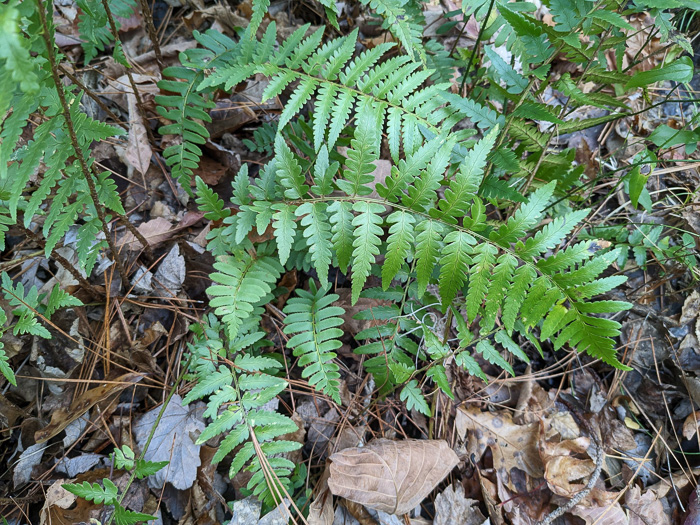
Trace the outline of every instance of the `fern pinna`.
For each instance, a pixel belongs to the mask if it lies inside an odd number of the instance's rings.
[[[330,306],[340,297],[336,294],[326,294],[328,287],[317,289],[312,281],[309,291],[297,290],[298,297],[289,299],[284,310],[286,314],[284,332],[288,334],[296,334],[287,342],[287,346],[294,349],[294,355],[300,357],[299,365],[304,367],[303,377],[308,377],[311,385],[331,396],[336,403],[340,404],[339,381],[340,377],[338,365],[332,362],[336,356],[335,351],[343,344],[337,339],[343,335],[343,331],[338,328],[344,322],[339,316],[345,313],[344,309],[338,306]]]

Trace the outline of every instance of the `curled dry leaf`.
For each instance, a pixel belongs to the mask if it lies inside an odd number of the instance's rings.
[[[590,445],[590,438],[580,436],[573,439],[564,439],[561,434],[553,429],[551,420],[541,421],[540,430],[539,452],[545,468],[544,476],[550,489],[556,494],[567,497],[572,497],[582,490],[588,478],[595,469],[595,465],[586,452]]]
[[[378,439],[371,442],[366,447],[346,449],[331,456],[329,487],[333,494],[374,509],[393,514],[403,515],[413,509],[446,477],[459,461],[457,456],[444,440],[412,440],[394,441],[386,439]]]
[[[69,425],[73,421],[79,418],[89,409],[98,403],[109,400],[126,388],[132,386],[143,378],[143,374],[133,373],[128,373],[114,379],[98,387],[88,390],[73,401],[70,408],[55,410],[52,415],[50,424],[36,432],[34,436],[36,443],[42,443],[55,436]]]

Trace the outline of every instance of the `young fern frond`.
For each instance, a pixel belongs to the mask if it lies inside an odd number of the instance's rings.
[[[342,345],[338,338],[344,334],[338,327],[344,323],[340,316],[345,312],[343,308],[331,305],[340,297],[336,294],[327,294],[328,286],[317,289],[312,280],[309,292],[297,288],[297,297],[289,299],[283,311],[286,315],[284,334],[296,334],[288,340],[287,346],[293,349],[295,357],[300,357],[299,363],[304,369],[302,376],[308,379],[310,384],[331,397],[336,403],[340,404],[339,379],[338,365],[333,362],[336,356],[335,351]]]
[[[168,146],[163,152],[167,165],[171,167],[172,174],[187,192],[191,192],[190,183],[194,169],[198,166],[202,153],[200,146],[205,144],[210,132],[198,121],[211,122],[211,118],[205,110],[214,107],[214,103],[206,100],[201,94],[195,91],[196,84],[203,79],[202,73],[192,69],[181,67],[170,67],[163,70],[163,76],[183,80],[162,80],[158,82],[158,88],[176,95],[159,95],[155,98],[159,114],[174,122],[160,128],[159,132],[164,135],[170,134],[182,137],[181,143]]]
[[[184,404],[209,396],[208,408],[204,415],[212,420],[199,437],[198,444],[220,436],[224,436],[211,462],[218,463],[228,455],[234,452],[229,474],[231,478],[244,469],[253,473],[246,488],[268,504],[273,504],[278,491],[268,485],[261,461],[267,462],[285,490],[291,490],[289,477],[295,465],[288,459],[279,455],[299,449],[301,443],[277,439],[281,436],[298,431],[297,425],[288,417],[268,409],[264,406],[287,387],[287,381],[272,375],[283,366],[279,361],[263,355],[253,355],[250,350],[231,357],[233,366],[222,365],[213,373],[209,370],[195,370],[197,383],[184,399]],[[265,457],[259,457],[252,440],[253,433]],[[203,344],[201,338],[194,345]]]
[[[212,274],[211,278],[216,284],[208,288],[208,292],[212,297],[210,304],[215,308],[215,312],[226,324],[228,337],[233,340],[238,334],[243,321],[253,313],[254,307],[265,302],[272,289],[271,285],[279,279],[282,269],[281,264],[271,257],[265,256],[254,258],[246,252],[238,252],[228,256],[220,257],[213,267],[219,271]]]

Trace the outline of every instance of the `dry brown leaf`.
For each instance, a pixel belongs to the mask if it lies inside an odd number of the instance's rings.
[[[505,521],[503,515],[503,507],[498,499],[497,486],[495,484],[479,471],[477,471],[482,495],[486,506],[490,521],[494,525],[504,525]]]
[[[655,493],[647,490],[642,496],[641,490],[638,486],[632,485],[625,494],[625,502],[626,506],[629,510],[629,525],[646,525],[651,523],[655,525],[671,525],[671,521],[669,513],[665,511],[662,503]]]
[[[58,479],[47,489],[45,502],[40,512],[40,525],[71,525],[77,523],[87,523],[99,515],[100,505],[89,502],[83,498],[79,498],[62,487],[64,483],[72,482],[75,480]]]
[[[700,420],[700,411],[693,411],[685,420],[682,429],[682,433],[686,440],[690,440],[697,433]]]
[[[581,505],[575,506],[571,511],[571,513],[583,519],[586,525],[630,525],[625,513],[619,503],[613,503],[609,505],[586,507]]]
[[[698,491],[697,486],[691,493],[688,502],[688,506],[687,513],[683,522],[683,525],[698,525],[700,522],[700,506],[698,503]]]
[[[147,133],[137,106],[137,101],[134,94],[128,92],[127,97],[130,125],[128,137],[128,145],[125,154],[126,160],[130,163],[133,168],[143,175],[145,175],[149,168],[152,155],[152,150]]]
[[[582,490],[590,475],[595,470],[595,464],[586,453],[590,443],[590,438],[580,437],[562,440],[562,436],[553,429],[551,421],[547,420],[540,423],[540,431],[539,452],[545,468],[544,476],[550,489],[556,494],[567,497],[572,497]]]
[[[405,514],[420,504],[423,499],[446,477],[459,461],[457,456],[444,440],[412,440],[394,441],[386,439],[378,439],[371,442],[366,447],[346,449],[331,456],[329,487],[333,494],[376,510],[399,515]]]
[[[165,218],[159,217],[143,223],[137,228],[152,248],[163,242],[170,238],[173,232],[172,224]],[[141,245],[131,232],[127,232],[117,244],[118,249],[124,246],[131,251],[136,251],[142,249]]]
[[[136,373],[127,373],[107,383],[92,389],[88,390],[80,396],[76,398],[68,409],[60,409],[53,412],[50,424],[34,433],[36,443],[42,443],[53,437],[63,430],[68,424],[82,416],[86,411],[96,404],[112,398],[126,388],[132,386],[143,378],[143,375]]]
[[[479,508],[479,502],[473,499],[467,498],[464,493],[464,488],[460,485],[453,484],[447,488],[435,498],[435,516],[433,525],[449,525],[453,524],[470,525],[482,525],[486,519],[481,512]]]
[[[334,516],[333,499],[328,487],[327,482],[330,474],[329,469],[326,469],[323,474],[319,483],[320,487],[315,498],[309,508],[309,514],[307,520],[309,525],[332,525],[334,521]]]
[[[455,425],[460,438],[468,437],[467,449],[470,454],[475,454],[477,460],[483,456],[487,448],[492,449],[494,469],[503,474],[509,473],[512,468],[517,467],[533,477],[537,478],[542,476],[544,469],[537,450],[538,424],[517,425],[513,422],[511,413],[504,411],[498,413],[484,412],[475,407],[460,407],[456,414]]]

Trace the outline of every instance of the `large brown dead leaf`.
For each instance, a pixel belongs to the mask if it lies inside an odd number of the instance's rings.
[[[539,452],[545,468],[544,476],[550,489],[556,494],[571,498],[583,489],[589,477],[595,469],[595,464],[587,453],[590,443],[590,439],[583,436],[576,436],[576,427],[572,418],[570,422],[574,425],[561,424],[567,419],[561,418],[552,418],[541,421],[540,428]]]
[[[378,439],[371,442],[366,447],[346,449],[331,456],[329,487],[333,494],[376,510],[399,515],[405,514],[417,506],[450,472],[458,463],[459,459],[444,440],[412,440],[394,441],[386,439]]]
[[[632,485],[625,494],[625,502],[628,509],[629,519],[629,525],[645,525],[651,523],[655,525],[671,525],[671,521],[670,514],[665,511],[662,501],[651,491],[647,491],[642,495],[641,490],[638,486]]]

